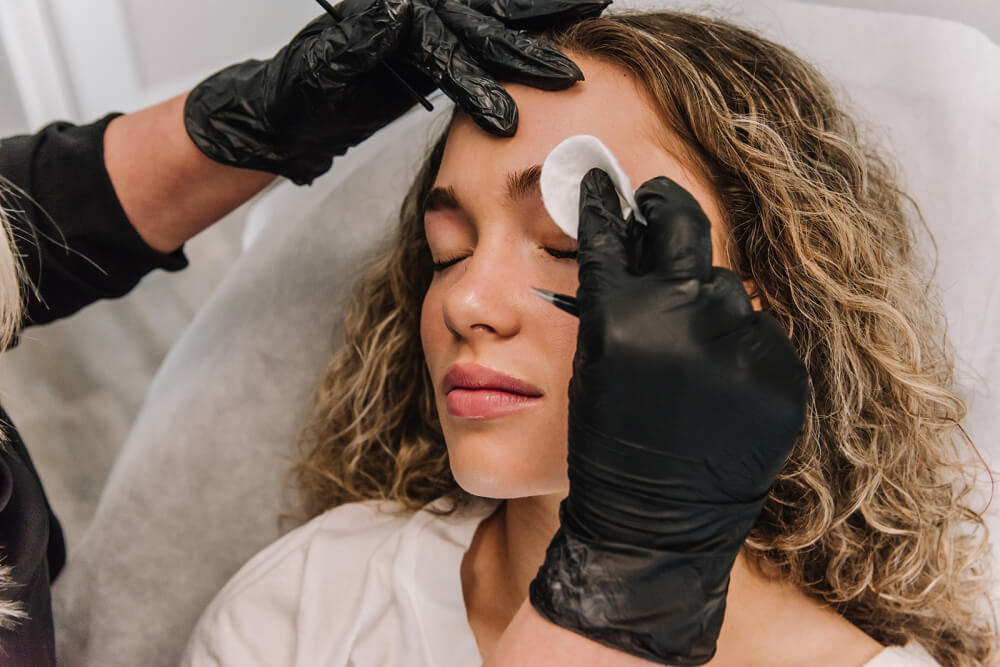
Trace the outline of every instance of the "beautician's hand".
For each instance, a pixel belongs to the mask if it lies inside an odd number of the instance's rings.
[[[669,665],[700,665],[712,658],[723,615],[731,567],[803,426],[809,375],[783,330],[771,315],[754,310],[740,280],[729,270],[711,265],[710,223],[693,196],[662,176],[644,183],[635,195],[649,226],[623,220],[613,184],[604,172],[594,169],[581,184],[579,243],[579,335],[569,395],[569,494],[560,508],[561,527],[531,588],[530,601],[542,616],[565,628],[637,656]]]
[[[519,28],[538,30],[600,13],[611,0],[347,0],[334,7],[337,19],[325,15],[310,23],[270,61],[247,61],[220,71],[193,89],[185,109],[185,126],[196,145],[212,159],[225,164],[280,174],[304,185],[329,169],[333,157],[342,154],[403,114],[416,103],[385,65],[389,65],[423,96],[439,87],[486,130],[502,136],[513,136],[517,125],[516,105],[495,79],[499,78],[549,90],[564,89],[583,77],[577,66],[550,44],[527,36]]]

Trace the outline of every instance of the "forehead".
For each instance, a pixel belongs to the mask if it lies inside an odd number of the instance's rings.
[[[513,83],[503,85],[518,105],[519,122],[516,134],[510,138],[496,137],[482,130],[464,113],[458,112],[450,130],[435,186],[455,188],[471,205],[482,205],[503,200],[508,174],[542,163],[550,151],[566,137],[577,134],[593,134],[612,151],[636,188],[645,181],[657,176],[668,176],[690,191],[700,202],[712,222],[718,222],[718,209],[709,188],[693,166],[681,158],[678,151],[667,151],[670,134],[664,127],[631,73],[620,67],[573,53],[569,54],[585,74],[585,80],[564,91],[544,91]]]

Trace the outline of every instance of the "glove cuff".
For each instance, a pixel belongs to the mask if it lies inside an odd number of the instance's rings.
[[[530,586],[530,601],[538,613],[553,623],[604,645],[660,664],[680,666],[704,665],[714,656],[723,619],[730,572],[736,555],[675,553],[624,545],[592,542],[562,526],[547,549],[546,559]]]

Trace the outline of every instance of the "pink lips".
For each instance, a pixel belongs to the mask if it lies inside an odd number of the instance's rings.
[[[538,402],[544,393],[541,389],[523,381],[477,364],[455,364],[447,372],[443,381],[443,390],[447,397],[447,407],[452,416],[474,419],[488,419],[503,416],[530,406]]]

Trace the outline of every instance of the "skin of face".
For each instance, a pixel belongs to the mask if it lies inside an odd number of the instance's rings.
[[[566,91],[550,92],[515,84],[505,86],[519,108],[519,127],[514,138],[498,138],[482,130],[460,112],[450,129],[435,187],[452,188],[463,210],[431,210],[425,215],[425,231],[434,262],[464,258],[435,274],[422,305],[421,338],[453,474],[465,491],[488,498],[519,498],[548,495],[562,497],[568,492],[567,459],[568,392],[579,321],[532,294],[532,285],[573,296],[578,287],[578,264],[573,258],[554,258],[547,249],[559,251],[576,250],[576,241],[563,233],[546,213],[538,189],[513,202],[504,194],[509,173],[542,164],[550,151],[565,138],[578,134],[593,134],[612,151],[635,187],[656,176],[667,176],[695,195],[712,224],[713,264],[726,266],[719,252],[723,217],[710,187],[694,168],[678,157],[683,152],[668,150],[669,136],[631,74],[621,67],[569,52],[586,77]],[[477,363],[541,388],[544,395],[530,406],[499,418],[475,419],[451,415],[443,385],[445,374],[456,363]]]

